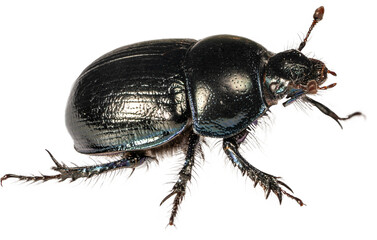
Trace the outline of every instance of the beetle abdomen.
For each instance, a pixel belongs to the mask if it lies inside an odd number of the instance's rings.
[[[73,87],[66,110],[66,124],[69,131],[74,140],[75,148],[80,153],[100,153],[137,150],[151,148],[167,142],[183,130],[188,120],[188,108],[186,104],[185,79],[182,67],[183,60],[188,48],[197,41],[188,39],[170,39],[144,42],[123,47],[106,54],[87,67],[79,77]]]

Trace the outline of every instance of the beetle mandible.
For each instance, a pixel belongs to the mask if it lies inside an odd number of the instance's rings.
[[[100,155],[119,156],[118,160],[108,163],[78,167],[71,167],[59,162],[47,151],[55,165],[52,169],[59,173],[54,175],[27,176],[11,174],[3,175],[1,182],[9,178],[29,181],[46,181],[54,179],[62,181],[69,179],[73,181],[80,178],[89,178],[110,171],[123,168],[129,168],[133,170],[147,161],[155,158],[157,153],[177,146],[186,152],[185,161],[171,192],[163,199],[161,204],[174,195],[169,225],[173,225],[180,204],[186,192],[186,186],[190,180],[195,161],[195,154],[201,151],[200,144],[205,137],[221,138],[223,142],[223,149],[230,161],[252,180],[255,185],[259,184],[264,190],[267,198],[272,190],[281,204],[283,194],[303,205],[302,201],[287,191],[293,192],[287,185],[274,176],[257,169],[244,159],[239,152],[239,147],[260,119],[265,115],[269,108],[284,98],[288,99],[282,104],[286,106],[298,100],[310,104],[337,121],[349,119],[362,113],[356,112],[343,118],[339,117],[327,107],[307,96],[335,86],[335,83],[322,87],[328,74],[337,75],[332,71],[328,70],[323,62],[306,56],[301,53],[314,26],[324,17],[324,7],[319,7],[313,15],[314,19],[306,36],[297,50],[293,49],[274,54],[252,40],[232,35],[220,35],[208,37],[198,41],[190,39],[174,39],[147,41],[122,47],[103,55],[86,68],[76,80],[69,98],[66,110],[66,123],[68,130],[74,141],[74,147],[79,153]]]

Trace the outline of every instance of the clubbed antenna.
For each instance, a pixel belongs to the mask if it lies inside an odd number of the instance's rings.
[[[305,47],[307,40],[311,32],[316,24],[323,19],[324,11],[324,7],[322,6],[315,10],[315,12],[313,16],[313,21],[309,29],[305,38],[300,44],[299,48],[297,49],[300,51]]]

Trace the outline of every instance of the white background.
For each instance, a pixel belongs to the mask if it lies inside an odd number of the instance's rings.
[[[300,207],[292,200],[284,198],[281,206],[274,194],[266,201],[261,187],[253,189],[251,181],[243,177],[226,159],[219,145],[212,149],[205,149],[206,161],[197,168],[195,178],[183,203],[174,227],[166,227],[170,212],[170,202],[159,208],[159,204],[169,191],[182,163],[175,158],[166,158],[159,166],[152,164],[151,168],[137,170],[129,180],[127,170],[115,177],[100,178],[97,183],[69,183],[22,184],[9,179],[0,190],[0,239],[7,239],[215,239],[219,238],[246,239],[376,239],[376,171],[376,60],[375,11],[372,1],[327,1],[251,1],[191,1],[140,1],[133,3],[110,1],[65,1],[59,4],[48,1],[12,1],[0,3],[0,110],[1,144],[0,175],[8,173],[31,174],[54,174],[50,169],[52,163],[44,149],[49,149],[59,161],[79,163],[92,163],[89,157],[75,152],[64,122],[65,105],[73,82],[85,67],[98,57],[112,49],[139,41],[166,38],[191,38],[198,39],[217,34],[235,34],[255,40],[274,53],[298,46],[312,20],[313,11],[320,5],[325,5],[326,10],[324,18],[314,30],[309,42],[303,52],[309,56],[321,59],[332,70],[337,72],[338,76],[329,78],[328,83],[337,82],[338,86],[314,98],[343,116],[355,111],[363,111],[368,118],[355,118],[343,123],[344,131],[331,119],[315,109],[304,111],[293,106],[285,108],[280,105],[272,107],[270,126],[256,131],[261,147],[245,148],[244,154],[251,163],[265,172],[284,177],[284,180],[308,206]]]

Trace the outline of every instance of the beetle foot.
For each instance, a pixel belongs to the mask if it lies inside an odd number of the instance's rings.
[[[42,181],[44,182],[52,179],[56,179],[59,178],[60,174],[56,175],[51,175],[53,176],[48,175],[44,175],[42,174],[39,176],[29,176],[10,174],[5,174],[0,180],[0,185],[3,186],[3,181],[8,179],[11,178],[15,178],[22,181],[31,181],[33,182]]]
[[[276,195],[278,199],[280,204],[281,204],[283,194],[289,197],[294,200],[301,206],[306,205],[300,199],[296,197],[284,190],[281,186],[285,187],[287,189],[291,192],[293,193],[292,189],[286,184],[278,179],[281,177],[276,177],[272,175],[259,171],[256,172],[252,170],[248,170],[250,171],[247,171],[248,176],[254,181],[254,187],[259,184],[263,189],[265,193],[266,198],[267,200],[269,196],[271,192],[271,191]]]
[[[173,203],[173,207],[171,211],[171,215],[169,221],[169,225],[174,225],[174,220],[178,212],[178,210],[179,206],[183,199],[185,195],[185,190],[187,182],[188,181],[184,182],[178,181],[174,186],[170,194],[169,194],[161,201],[160,206],[167,200],[171,197],[175,195],[175,197]]]
[[[179,178],[178,180],[173,187],[170,194],[169,194],[161,201],[160,206],[167,200],[173,196],[175,195],[175,197],[173,203],[173,207],[171,211],[171,215],[169,221],[169,225],[174,225],[174,220],[178,212],[179,206],[181,203],[185,195],[186,191],[187,184],[191,179],[191,175],[192,169],[194,162],[194,155],[192,151],[192,154],[189,154],[183,167],[179,174]],[[193,144],[193,149],[197,143],[197,138]]]
[[[283,182],[279,180],[279,178],[261,171],[253,166],[242,157],[238,150],[239,146],[237,142],[237,136],[226,139],[224,139],[223,144],[223,148],[229,159],[232,161],[233,165],[239,168],[243,175],[247,174],[250,179],[254,182],[254,187],[259,184],[265,192],[266,198],[267,199],[272,191],[278,198],[280,205],[282,201],[282,196],[285,195],[294,200],[301,206],[305,205],[300,199],[294,196],[280,187],[284,187],[293,193],[292,189],[287,185]]]

